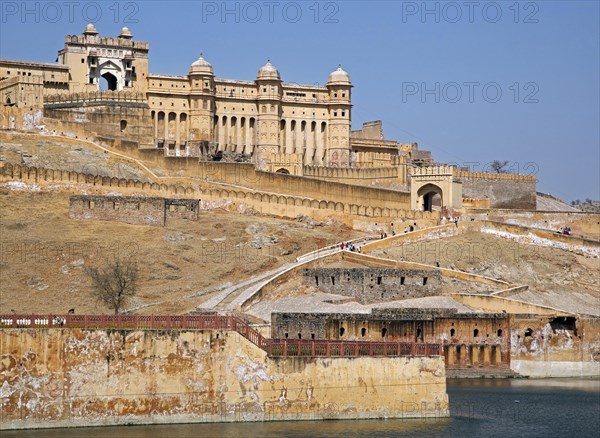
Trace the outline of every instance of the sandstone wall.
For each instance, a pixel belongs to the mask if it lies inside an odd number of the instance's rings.
[[[500,210],[478,209],[467,209],[464,219],[487,220],[553,231],[554,232],[559,230],[559,228],[569,226],[572,230],[572,234],[577,235],[588,236],[596,239],[600,238],[600,214],[596,213],[578,212],[553,212],[510,210]]]
[[[542,317],[524,314],[511,318],[511,352],[512,358],[511,367],[516,371],[532,377],[573,377],[590,376],[597,377],[600,373],[600,318],[562,317]]]
[[[269,421],[276,420],[431,417],[448,415],[444,365],[442,357],[428,358],[295,358],[273,359],[235,332],[204,331],[150,331],[59,329],[1,329],[0,334],[0,423],[1,429],[189,422]]]
[[[71,196],[69,200],[69,217],[76,219],[89,219],[119,221],[132,224],[164,226],[167,219],[199,220],[199,201],[187,199],[172,199],[141,197],[107,196],[97,196],[81,195],[79,196]]]
[[[455,176],[459,178],[463,184],[462,193],[463,197],[479,199],[488,197],[491,208],[528,209],[536,209],[536,177],[527,175],[501,174],[470,172],[456,172]]]
[[[365,304],[437,295],[441,289],[441,276],[439,271],[431,270],[390,269],[386,268],[356,268],[352,269],[344,268],[319,268],[317,269],[305,269],[303,276],[304,283],[329,293],[352,297],[356,297],[358,302]]]
[[[154,142],[150,112],[147,104],[141,100],[131,100],[118,101],[90,101],[86,100],[64,103],[46,104],[44,108],[44,115],[47,125],[47,129],[71,134],[101,142],[104,141],[115,144],[131,144],[137,147],[154,147]]]
[[[320,220],[335,219],[357,229],[367,229],[373,226],[383,226],[388,221],[411,219],[419,223],[421,227],[436,224],[439,217],[436,213],[415,211],[394,208],[365,206],[361,204],[329,201],[301,196],[289,196],[251,190],[246,188],[199,182],[191,186],[190,181],[179,183],[174,179],[169,179],[170,183],[146,182],[121,178],[104,177],[70,171],[30,167],[0,163],[0,182],[13,181],[23,181],[42,185],[60,183],[81,185],[95,191],[101,191],[105,189],[122,194],[141,194],[153,196],[167,196],[171,198],[193,198],[224,207],[232,207],[242,211],[250,209],[260,213],[283,217],[294,218],[304,215]]]

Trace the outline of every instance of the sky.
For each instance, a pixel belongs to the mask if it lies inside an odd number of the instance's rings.
[[[340,64],[350,74],[353,85],[352,129],[359,129],[364,121],[382,120],[385,138],[406,143],[418,142],[420,149],[431,150],[435,160],[469,167],[472,171],[486,171],[493,160],[509,161],[509,171],[537,175],[537,190],[568,201],[588,198],[600,200],[600,2],[596,1],[461,1],[451,2],[425,1],[261,1],[239,2],[203,1],[69,1],[29,2],[1,0],[0,5],[0,58],[33,61],[54,62],[67,34],[81,34],[87,22],[94,22],[101,36],[117,36],[122,26],[128,26],[136,39],[150,42],[150,73],[185,74],[202,51],[220,78],[252,80],[269,57],[286,82],[324,85],[330,72]]]

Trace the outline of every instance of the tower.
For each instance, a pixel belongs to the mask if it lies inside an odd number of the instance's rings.
[[[199,58],[191,64],[189,72],[190,91],[190,104],[189,102],[191,124],[190,127],[190,140],[194,140],[215,141],[215,94],[214,71],[212,65],[203,58],[202,52]]]
[[[348,166],[350,158],[351,106],[351,90],[352,86],[350,78],[347,72],[346,73],[339,64],[337,69],[328,76],[327,87],[329,95],[329,140],[327,143],[327,150],[323,151],[326,165],[336,167],[344,167]]]
[[[258,115],[257,120],[258,126],[256,143],[257,147],[255,151],[258,155],[257,160],[260,161],[262,156],[279,152],[279,125],[281,116],[282,82],[278,70],[268,60],[266,64],[259,69],[256,79],[256,83],[258,88],[258,96],[257,100],[258,108]]]

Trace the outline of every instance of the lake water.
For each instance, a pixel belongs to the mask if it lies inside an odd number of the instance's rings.
[[[296,422],[198,424],[67,429],[55,429],[8,432],[0,432],[1,438],[24,437],[49,438],[144,438],[253,437],[350,437],[443,436],[457,437],[470,436],[502,437],[525,436],[555,437],[563,435],[579,438],[600,436],[600,379],[490,380],[470,379],[448,381],[451,417],[443,419],[413,420],[300,421]]]

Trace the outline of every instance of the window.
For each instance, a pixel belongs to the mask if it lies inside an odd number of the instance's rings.
[[[334,112],[334,117],[337,117],[337,112]]]
[[[450,336],[453,337],[455,336],[455,330],[453,327],[450,331]]]
[[[497,332],[497,336],[500,337],[502,336],[502,329],[498,329]]]
[[[403,275],[400,279],[400,284],[403,285],[405,284],[405,278]]]
[[[478,337],[479,333],[479,330],[478,329],[474,329],[473,333],[473,337]]]
[[[85,59],[83,58],[81,58],[81,63],[85,63]]]
[[[428,277],[424,277],[423,280],[423,285],[427,285],[427,283]]]
[[[363,338],[366,334],[366,328],[364,327],[362,328],[361,329],[361,335]]]
[[[384,326],[381,330],[382,339],[383,338],[385,338],[387,334],[387,328],[385,327]]]
[[[342,113],[342,117],[345,117],[345,112],[343,111]]]
[[[339,334],[341,338],[343,336],[345,332],[345,329],[342,325],[339,330]]]
[[[380,285],[381,285],[382,279],[381,275],[380,277],[379,275],[377,279],[377,284]]]

